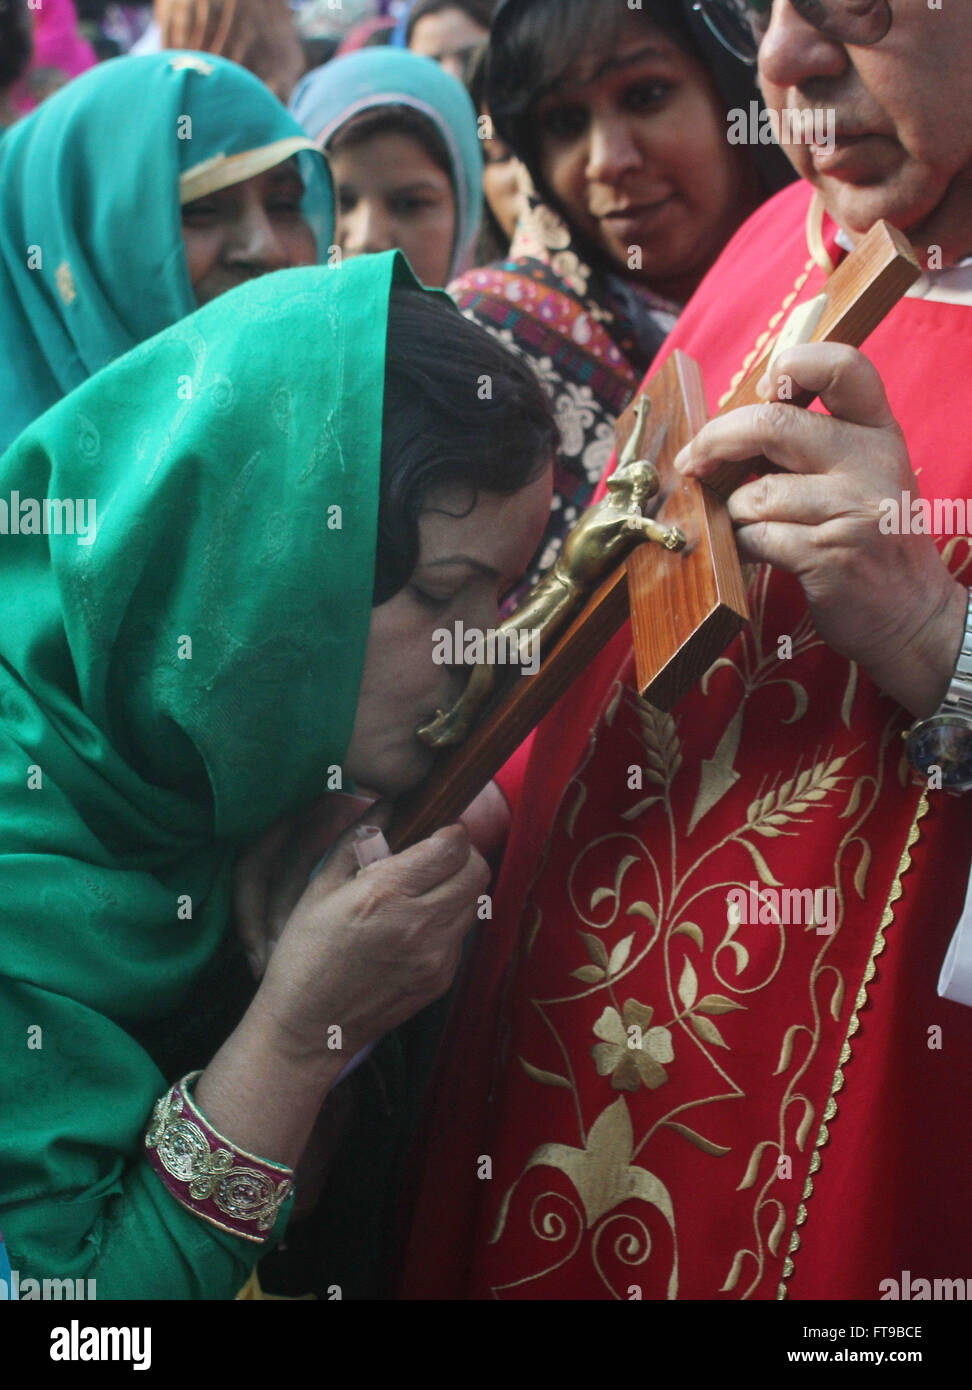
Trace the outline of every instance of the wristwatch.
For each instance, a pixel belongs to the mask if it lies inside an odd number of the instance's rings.
[[[962,792],[972,788],[972,590],[970,592],[962,643],[955,669],[948,691],[938,711],[930,717],[916,722],[905,735],[907,755],[912,767],[923,776],[930,778],[940,772],[940,785],[943,789]]]

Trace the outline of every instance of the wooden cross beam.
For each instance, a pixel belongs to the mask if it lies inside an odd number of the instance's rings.
[[[647,385],[643,394],[650,403],[647,433],[655,432],[661,503],[653,515],[665,527],[679,527],[687,542],[678,554],[653,543],[640,544],[608,576],[548,652],[535,676],[518,676],[488,710],[463,744],[441,756],[429,779],[398,805],[388,836],[393,851],[399,851],[455,821],[630,616],[639,690],[654,706],[670,711],[741,631],[748,620],[746,593],[725,499],[750,477],[771,467],[764,458],[726,464],[706,484],[680,476],[671,466],[675,456],[708,419],[700,369],[693,359],[676,350]],[[759,401],[755,387],[795,321],[800,327],[795,341],[832,342],[860,347],[921,273],[908,241],[887,223],[879,222],[833,273],[807,323],[806,306],[801,306],[726,404],[722,413]],[[618,422],[616,433],[619,456],[629,443],[638,418],[639,396]],[[793,404],[810,405],[813,396],[794,392]]]

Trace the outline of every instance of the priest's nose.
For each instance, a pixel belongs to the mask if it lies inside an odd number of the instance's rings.
[[[758,64],[760,80],[765,84],[782,89],[799,88],[811,79],[841,77],[847,70],[850,62],[844,45],[827,37],[801,16],[787,0],[774,6],[769,27],[760,44]]]

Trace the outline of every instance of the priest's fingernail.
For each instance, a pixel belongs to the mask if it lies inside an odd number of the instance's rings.
[[[756,388],[756,392],[759,397],[764,400],[768,400],[772,394],[772,383],[769,373],[764,373],[757,384]]]
[[[685,446],[679,452],[673,461],[673,465],[676,470],[681,473],[685,472],[688,466],[690,454],[690,446]]]

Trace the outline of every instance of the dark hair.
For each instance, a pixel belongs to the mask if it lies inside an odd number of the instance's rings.
[[[473,49],[466,61],[463,80],[477,113],[481,114],[488,110],[487,89],[488,63],[490,47],[488,39]]]
[[[32,34],[25,0],[0,0],[0,90],[4,90],[13,85],[28,67],[32,53]]]
[[[489,200],[484,198],[482,224],[475,254],[475,265],[486,265],[506,258],[510,249],[511,240],[499,222],[490,205]],[[465,66],[464,81],[477,114],[481,116],[489,112],[486,97],[489,45],[485,40],[470,55]]]
[[[534,115],[539,102],[560,85],[579,61],[615,53],[621,30],[633,14],[658,28],[677,45],[694,56],[698,55],[678,0],[646,0],[643,10],[632,11],[616,0],[520,0],[508,0],[491,36],[486,99],[497,133],[523,159],[539,187],[542,183],[539,166],[540,131]]]
[[[692,0],[644,0],[644,7],[633,12],[617,0],[504,0],[492,27],[489,48],[486,100],[496,131],[527,166],[541,194],[549,198],[540,167],[540,139],[535,114],[538,103],[561,83],[580,58],[612,55],[623,26],[633,14],[657,28],[707,69],[727,111],[760,99],[751,68],[731,56],[692,7]],[[765,191],[773,193],[792,181],[797,175],[781,149],[773,145],[752,147],[748,154]]]
[[[432,121],[415,108],[402,105],[387,105],[364,110],[339,127],[327,143],[327,151],[331,154],[338,154],[377,136],[390,133],[408,136],[416,140],[436,165],[442,169],[454,187],[457,175],[444,139]]]
[[[448,9],[458,9],[474,22],[489,31],[499,0],[417,0],[409,14],[406,30],[406,44],[410,45],[416,26],[421,19]]]
[[[436,489],[458,486],[469,490],[471,512],[481,492],[512,496],[538,477],[557,452],[559,436],[550,401],[531,367],[441,298],[397,288],[390,295],[387,340],[381,460],[381,475],[374,600],[376,606],[389,600],[407,584],[419,559],[419,519]],[[489,382],[488,399],[484,398],[484,378]]]

